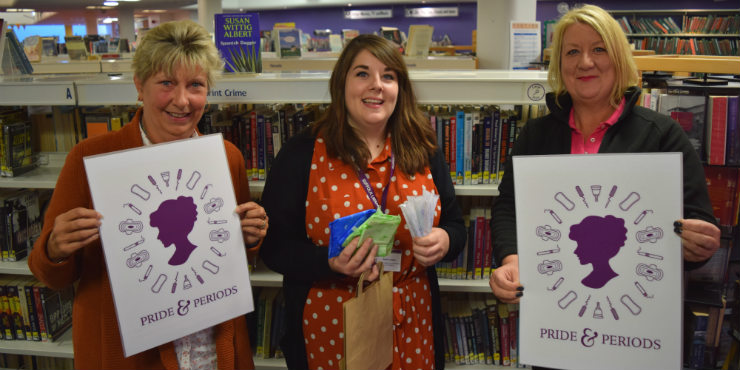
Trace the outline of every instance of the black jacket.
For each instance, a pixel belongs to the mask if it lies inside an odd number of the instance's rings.
[[[280,342],[289,369],[307,369],[307,362],[302,325],[303,310],[308,293],[313,283],[319,280],[343,277],[330,269],[328,262],[328,248],[314,245],[306,235],[305,209],[315,138],[305,131],[290,139],[281,149],[274,161],[266,182],[262,198],[263,205],[270,218],[270,229],[260,249],[260,256],[269,268],[283,275],[283,285],[286,302],[286,332]],[[443,261],[452,261],[464,248],[467,236],[460,207],[455,199],[455,191],[442,153],[440,149],[430,160],[430,170],[441,201],[442,210],[439,226],[449,234],[450,248]],[[444,369],[444,326],[436,270],[432,267],[427,269],[432,296],[436,369]]]
[[[635,105],[640,95],[640,89],[633,87],[627,90],[625,94],[626,100],[624,110],[617,122],[608,129],[599,148],[600,153],[683,152],[684,218],[699,219],[717,224],[708,194],[704,172],[700,159],[680,126],[670,118],[647,108]],[[551,113],[543,117],[531,120],[523,127],[514,146],[512,156],[527,155],[570,154],[571,149],[571,129],[568,122],[572,101],[568,93],[560,97],[560,108],[555,102],[554,93],[548,93],[546,99]],[[512,161],[508,160],[505,166],[504,175],[499,187],[500,195],[493,207],[492,226],[495,262],[499,265],[505,256],[517,253],[516,226]],[[685,262],[685,268],[692,268],[701,264]]]

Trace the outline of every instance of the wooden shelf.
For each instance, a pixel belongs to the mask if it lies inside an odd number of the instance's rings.
[[[651,56],[635,56],[634,59],[638,69],[642,71],[690,72],[703,73],[732,74],[736,74],[740,73],[740,57],[728,56],[699,56],[677,55],[655,55]]]

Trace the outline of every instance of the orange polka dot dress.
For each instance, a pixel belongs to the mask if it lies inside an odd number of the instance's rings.
[[[394,320],[393,357],[392,369],[434,369],[434,355],[431,294],[425,267],[419,264],[413,256],[411,236],[403,218],[395,236],[394,250],[401,250],[401,270],[393,274],[393,300]],[[369,209],[375,208],[362,186],[353,167],[327,155],[325,142],[319,136],[316,140],[312,159],[306,208],[306,229],[309,237],[315,245],[328,247],[330,238],[329,223],[336,219]],[[306,300],[303,313],[303,330],[309,369],[338,369],[343,356],[344,335],[342,317],[342,303],[354,296],[357,279],[347,278],[318,281],[314,283]],[[370,163],[365,170],[377,198],[381,202],[383,190],[389,184],[386,207],[389,214],[401,215],[399,205],[406,201],[407,196],[421,195],[424,189],[438,193],[428,167],[423,174],[408,176],[397,169],[391,179],[390,155],[390,137],[388,137],[383,152]],[[438,201],[435,215],[434,226],[439,222],[441,207]]]

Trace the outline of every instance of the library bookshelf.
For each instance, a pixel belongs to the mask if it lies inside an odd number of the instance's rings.
[[[527,71],[474,70],[411,70],[410,75],[420,104],[478,105],[491,104],[544,104],[544,92],[547,88],[546,72]],[[130,72],[116,73],[57,74],[24,76],[0,76],[0,106],[64,106],[135,105],[137,95]],[[328,103],[330,99],[328,89],[329,71],[291,73],[273,72],[251,75],[226,75],[218,77],[209,97],[209,104],[253,103],[258,104],[287,103]],[[34,188],[53,189],[67,153],[43,153],[48,159],[45,164],[21,176],[12,178],[0,178],[0,188]],[[36,355],[73,358],[71,331],[58,341],[51,343],[0,341],[0,353]],[[440,289],[444,292],[491,293],[487,280],[465,280],[439,279]],[[282,275],[258,267],[250,276],[254,287],[281,287]],[[498,195],[497,185],[493,184],[479,185],[456,185],[456,191],[459,196],[494,197]],[[31,275],[24,260],[19,262],[0,262],[0,273],[14,275]],[[267,369],[286,368],[283,359],[255,360],[257,368]],[[250,190],[256,194],[263,192],[264,180],[250,183]],[[490,369],[491,365],[474,365],[460,366],[448,364],[447,368]]]

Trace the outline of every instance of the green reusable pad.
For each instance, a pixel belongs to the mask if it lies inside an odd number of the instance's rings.
[[[372,238],[373,242],[378,245],[377,256],[384,257],[388,255],[393,247],[394,237],[401,220],[401,217],[397,215],[388,215],[378,211],[368,218],[365,222],[355,229],[349,234],[342,245],[343,248],[352,241],[355,237],[359,236],[358,248],[366,238]]]

